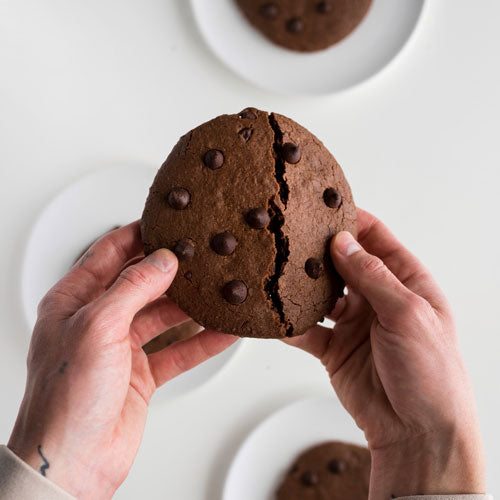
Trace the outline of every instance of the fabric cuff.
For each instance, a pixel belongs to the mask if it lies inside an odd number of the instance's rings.
[[[75,498],[67,493],[57,485],[36,471],[22,460],[7,447],[4,445],[0,445],[0,498],[3,500],[75,500]]]

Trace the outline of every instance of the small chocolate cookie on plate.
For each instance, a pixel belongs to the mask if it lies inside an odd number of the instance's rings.
[[[167,293],[187,314],[204,327],[240,336],[272,338],[300,335],[330,312],[345,285],[333,268],[328,250],[329,241],[338,231],[347,230],[356,235],[356,210],[348,184],[336,160],[316,137],[292,120],[280,115],[249,108],[237,114],[220,116],[196,128],[181,138],[159,171],[150,190],[141,221],[142,236],[146,255],[161,247],[173,250],[179,259],[179,270]]]
[[[308,449],[297,458],[283,480],[276,493],[276,500],[367,500],[369,491],[371,456],[367,448],[351,444],[333,441],[320,444]]]
[[[250,23],[271,41],[280,46],[293,50],[303,52],[311,52],[324,49],[340,41],[352,32],[361,22],[365,16],[373,0],[244,0],[236,0],[237,4]]]

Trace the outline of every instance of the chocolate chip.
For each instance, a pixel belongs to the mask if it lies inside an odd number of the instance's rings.
[[[250,108],[247,108],[245,109],[239,113],[239,116],[240,118],[249,119],[255,120],[256,119],[256,115],[255,114]]]
[[[255,229],[261,229],[266,227],[270,221],[270,217],[266,209],[262,208],[255,208],[251,210],[246,214],[246,220],[249,225],[250,226]]]
[[[301,158],[301,151],[300,147],[292,143],[285,143],[281,148],[281,156],[286,162],[291,164],[295,164],[299,162]]]
[[[191,280],[192,278],[192,272],[190,271],[188,271],[184,273],[184,276],[187,280]]]
[[[174,246],[173,250],[175,254],[180,261],[189,260],[193,259],[194,253],[194,246],[192,242],[188,240],[180,240]]]
[[[242,139],[245,143],[248,142],[248,141],[252,135],[253,131],[251,128],[244,128],[239,131],[239,134]]]
[[[288,20],[286,24],[286,29],[291,33],[298,33],[304,30],[304,25],[303,21],[299,18],[293,18],[289,20]]]
[[[316,4],[316,8],[317,12],[324,14],[330,12],[332,9],[332,3],[327,0],[322,0]]]
[[[328,470],[333,474],[340,474],[346,471],[347,466],[346,462],[342,460],[332,459],[328,464]]]
[[[318,477],[316,473],[312,471],[306,471],[302,474],[301,478],[301,482],[306,486],[315,486],[318,482]]]
[[[223,153],[219,150],[214,149],[210,149],[204,154],[203,161],[206,166],[213,170],[218,169],[222,166],[224,161],[224,157]]]
[[[278,14],[279,10],[277,6],[273,3],[265,3],[260,7],[259,11],[261,15],[267,19],[271,19],[275,18]]]
[[[178,210],[182,210],[186,208],[190,202],[191,197],[189,193],[186,189],[178,187],[171,190],[168,195],[167,199],[169,204],[171,208]]]
[[[323,265],[321,261],[319,259],[315,258],[310,258],[306,261],[305,266],[305,270],[308,276],[312,278],[313,279],[318,279],[323,273]]]
[[[342,199],[340,194],[333,188],[328,188],[324,191],[323,196],[323,198],[325,203],[328,207],[336,209],[337,208],[341,205]]]
[[[227,232],[220,233],[214,236],[211,241],[211,246],[214,251],[220,255],[225,255],[223,256],[231,255],[234,251],[236,247],[237,242],[235,237],[231,233]]]
[[[299,470],[299,468],[297,464],[294,464],[289,471],[289,475],[295,475]]]
[[[231,304],[236,305],[243,303],[246,300],[248,293],[247,287],[243,281],[239,280],[232,280],[225,284],[222,290],[222,294],[225,300]]]

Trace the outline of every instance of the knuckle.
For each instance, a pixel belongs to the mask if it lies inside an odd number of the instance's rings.
[[[385,276],[388,272],[387,268],[381,259],[375,256],[370,255],[361,262],[360,266],[363,273],[372,277]]]
[[[141,270],[139,266],[130,266],[123,271],[120,276],[121,280],[128,283],[135,288],[143,288],[147,287],[151,284],[151,280],[149,276]]]
[[[174,349],[172,353],[171,360],[172,363],[178,373],[183,373],[187,368],[187,361],[185,356],[181,349]]]
[[[81,309],[74,315],[73,322],[74,330],[83,333],[94,331],[100,329],[105,321],[103,316],[103,312],[97,308],[91,309],[87,307]]]
[[[406,307],[407,311],[413,314],[419,315],[426,311],[426,300],[421,297],[415,294],[411,294],[407,299],[406,303]]]
[[[119,253],[118,248],[114,240],[109,237],[105,237],[98,242],[99,248],[100,251],[104,254],[113,258],[114,254]]]
[[[401,318],[412,323],[422,325],[428,323],[432,315],[432,308],[428,302],[423,298],[415,294],[409,294],[405,301],[403,303],[400,312]]]
[[[37,313],[39,317],[44,315],[47,311],[51,309],[52,305],[53,305],[54,299],[51,293],[52,292],[48,292],[41,300],[38,305],[37,309]]]

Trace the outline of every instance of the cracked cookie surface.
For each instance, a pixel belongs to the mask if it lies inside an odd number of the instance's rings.
[[[332,236],[342,229],[356,234],[356,212],[350,189],[337,162],[316,137],[295,122],[283,116],[249,108],[236,115],[222,115],[198,127],[181,138],[159,171],[150,190],[141,222],[142,235],[146,254],[163,247],[172,249],[179,257],[179,270],[167,294],[196,321],[205,327],[241,336],[275,338],[301,334],[331,311],[344,284],[333,268],[327,253],[327,246]]]

